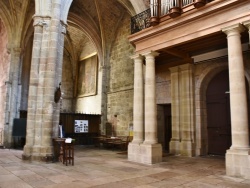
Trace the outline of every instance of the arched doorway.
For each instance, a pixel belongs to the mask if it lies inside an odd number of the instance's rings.
[[[230,110],[230,106],[229,83],[229,77],[228,70],[224,70],[216,75],[210,82],[208,86],[206,94],[207,112],[207,122],[208,144],[208,154],[225,155],[227,149],[229,149],[231,145],[231,131]]]

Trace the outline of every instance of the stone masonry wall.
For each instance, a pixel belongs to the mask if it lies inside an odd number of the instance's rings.
[[[75,110],[83,113],[94,114],[101,114],[101,92],[102,76],[102,72],[100,68],[100,63],[98,63],[97,78],[96,77],[97,84],[96,91],[97,89],[96,95],[89,96],[83,97],[77,97],[76,100],[76,105]],[[97,52],[97,51],[94,44],[90,39],[85,36],[84,38],[82,35],[81,42],[81,46],[82,46],[79,58],[79,60],[84,59],[84,58]],[[76,70],[78,71],[78,66]]]
[[[73,98],[74,88],[74,81],[75,79],[73,73],[73,65],[72,67],[73,62],[71,62],[70,56],[64,51],[63,61],[62,76],[62,85],[61,90],[63,94],[62,95],[61,105],[60,110],[63,111],[72,111]]]
[[[112,124],[115,130],[115,134],[119,136],[125,136],[129,134],[129,124],[131,124],[133,120],[133,91],[134,69],[133,62],[130,57],[133,53],[134,50],[132,46],[128,41],[127,37],[130,33],[130,15],[127,15],[120,24],[120,28],[117,34],[116,39],[113,46],[110,59],[110,86],[108,94],[108,122]]]
[[[156,73],[156,100],[157,104],[170,104],[171,102],[171,84],[170,75],[170,71],[165,71],[167,72],[160,72]]]

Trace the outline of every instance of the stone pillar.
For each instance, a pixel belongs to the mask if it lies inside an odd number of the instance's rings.
[[[151,52],[147,54],[145,54],[146,60],[146,64],[145,83],[145,139],[144,143],[147,144],[154,144],[158,142],[157,139],[157,118],[156,99],[156,89],[155,70],[155,57],[159,54],[155,52]]]
[[[32,52],[31,69],[30,76],[29,93],[28,106],[26,133],[26,143],[24,147],[24,151],[23,155],[27,157],[31,156],[32,154],[32,148],[34,144],[35,126],[36,108],[37,88],[39,78],[38,76],[39,74],[37,70],[39,70],[39,66],[41,49],[43,28],[42,19],[41,17],[34,17],[34,22],[33,27],[34,25],[34,31],[33,48]]]
[[[178,66],[176,67],[170,68],[171,74],[171,105],[172,123],[172,137],[170,143],[170,153],[173,154],[177,155],[180,154],[180,143],[181,139],[180,130],[180,105],[179,82],[179,68]]]
[[[227,36],[228,46],[229,75],[230,87],[230,99],[231,121],[232,145],[226,154],[226,171],[227,175],[232,176],[242,177],[250,180],[250,169],[249,165],[250,161],[249,154],[249,140],[248,119],[247,102],[245,81],[242,48],[241,41],[240,37],[241,37],[240,33],[244,31],[244,26],[237,24],[226,28],[222,30]]]
[[[21,63],[21,48],[17,47],[14,47],[10,46],[11,60],[10,66],[9,79],[6,83],[8,87],[8,96],[9,100],[7,101],[6,99],[6,106],[7,106],[6,110],[8,110],[7,114],[9,114],[7,122],[5,123],[4,134],[4,143],[5,147],[12,147],[13,145],[12,131],[13,129],[13,122],[14,118],[19,118],[20,100],[21,92],[21,88],[19,84],[20,75]]]
[[[179,105],[180,113],[180,129],[181,137],[180,150],[180,154],[183,156],[187,156],[191,157],[194,156],[195,152],[194,141],[194,130],[195,128],[194,123],[195,125],[194,116],[194,90],[193,69],[193,65],[191,64],[186,64],[179,66],[181,80],[180,81],[180,93],[179,97],[180,107]]]
[[[66,34],[67,30],[67,25],[61,21],[59,24],[58,42],[57,53],[57,57],[55,70],[56,74],[55,76],[54,85],[55,87],[59,87],[60,82],[61,84],[62,76],[62,70],[63,60],[64,42],[64,38]],[[54,103],[53,122],[53,134],[52,132],[53,137],[58,137],[59,133],[59,129],[58,128],[60,116],[61,99],[60,100],[58,103]],[[54,97],[54,94],[53,95]]]
[[[162,161],[162,148],[161,144],[158,144],[157,135],[157,119],[156,98],[156,90],[155,69],[155,58],[159,54],[155,52],[150,52],[146,54],[145,53],[146,63],[145,84],[145,139],[141,147],[142,163],[149,164],[157,163]]]
[[[56,0],[52,5],[52,17],[34,16],[34,22],[35,32],[33,50],[31,67],[30,84],[28,102],[27,134],[26,143],[24,148],[23,159],[42,160],[50,160],[53,154],[52,136],[58,137],[58,130],[60,107],[60,103],[55,103],[54,98],[55,92],[61,82],[62,70],[64,35],[66,32],[66,24],[60,20],[61,2]]]
[[[140,54],[139,56],[134,57],[134,100],[133,117],[133,139],[132,143],[137,143],[139,144],[143,142],[143,131],[144,107],[143,103],[144,99],[143,92],[143,58]]]
[[[144,107],[143,100],[144,102],[143,89],[143,57],[140,55],[136,55],[131,57],[134,59],[134,95],[133,116],[133,140],[130,144],[129,142],[128,151],[128,160],[133,161],[140,161],[139,156],[140,158],[140,152],[139,154],[140,149],[140,145],[143,141],[143,135],[144,127],[143,129],[144,117]]]

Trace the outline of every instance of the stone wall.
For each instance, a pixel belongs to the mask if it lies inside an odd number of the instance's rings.
[[[75,81],[76,77],[73,73],[73,64],[72,60],[67,52],[64,51],[63,61],[62,76],[62,80],[61,84],[62,84],[61,90],[63,94],[62,95],[62,100],[60,101],[61,103],[60,111],[67,111],[71,112],[74,111],[73,108],[73,102]]]
[[[96,95],[89,96],[83,97],[78,97],[76,94],[76,103],[75,110],[82,113],[93,114],[101,114],[101,94],[102,76],[102,72],[101,65],[98,61],[97,71],[96,86]],[[86,37],[81,39],[82,43],[82,51],[81,49],[79,60],[84,59],[84,58],[89,56],[92,55],[97,52],[97,51],[92,41],[91,41]],[[78,66],[76,70],[78,71]]]
[[[110,86],[108,94],[108,122],[114,126],[116,135],[129,135],[129,124],[131,124],[133,120],[133,83],[134,75],[133,62],[130,57],[133,53],[133,49],[132,45],[128,41],[127,37],[130,33],[130,15],[126,15],[120,24],[120,28],[117,33],[117,36],[114,43],[111,54],[110,59],[110,81],[109,86]]]
[[[167,70],[166,72],[160,72],[156,73],[156,91],[157,89],[156,96],[156,100],[157,104],[170,104],[171,102],[171,84],[170,75],[170,71]]]

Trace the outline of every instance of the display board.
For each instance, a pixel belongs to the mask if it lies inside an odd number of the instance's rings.
[[[88,133],[88,120],[75,120],[75,133]]]

